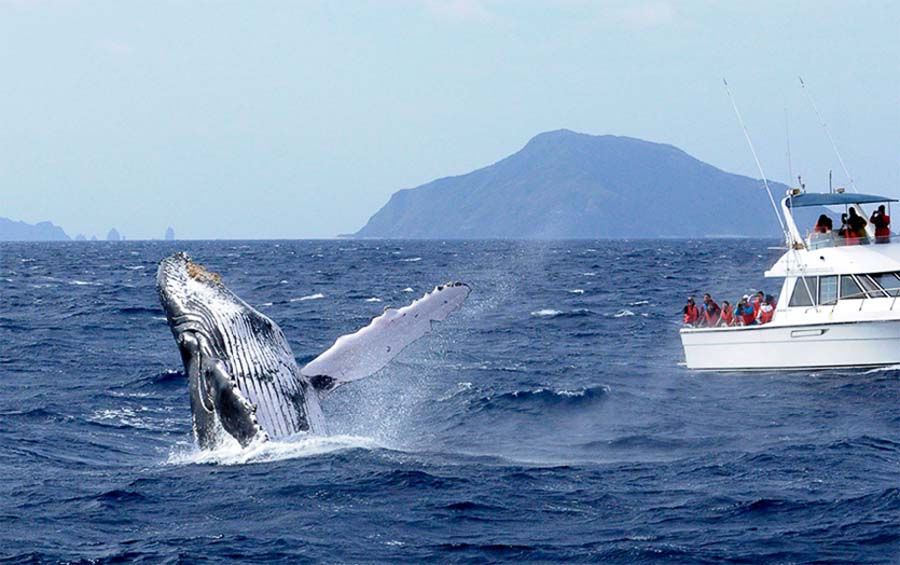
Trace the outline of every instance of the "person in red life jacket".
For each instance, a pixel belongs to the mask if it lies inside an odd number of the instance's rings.
[[[700,321],[700,313],[695,303],[693,296],[689,296],[686,304],[683,310],[684,318],[684,324],[693,327]]]
[[[765,324],[771,322],[775,309],[775,301],[773,296],[769,295],[759,309],[757,320],[758,324]]]
[[[825,214],[821,214],[815,225],[814,230],[815,233],[824,234],[831,232],[833,228],[833,224],[831,218]]]
[[[753,309],[754,317],[758,316],[759,311],[760,307],[765,301],[765,295],[763,291],[758,291],[750,300],[750,304]]]
[[[890,243],[890,216],[886,214],[885,205],[880,205],[876,212],[874,212],[870,218],[870,221],[875,228],[875,243]]]
[[[749,301],[749,295],[744,295],[739,302],[736,309],[736,318],[737,322],[744,326],[755,325],[756,323],[756,316],[753,308]]]
[[[735,321],[735,316],[734,311],[728,300],[724,300],[722,305],[720,318],[719,325],[728,327],[734,325]]]
[[[704,323],[707,327],[715,327],[720,319],[721,309],[715,301],[714,301],[709,293],[705,293],[703,305],[701,307],[701,311]]]

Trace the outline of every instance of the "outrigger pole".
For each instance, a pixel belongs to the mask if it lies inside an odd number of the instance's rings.
[[[824,120],[817,107],[802,78],[803,77],[798,77],[802,88],[815,113],[826,133],[832,145],[833,149],[846,176],[854,192],[859,192],[852,177],[849,172],[839,151],[835,141],[826,122]]]
[[[726,80],[723,78],[724,85],[736,115],[752,154],[759,172],[761,176],[777,219],[778,219],[782,232],[788,245],[792,247],[792,242],[773,196],[772,192],[768,184],[767,178],[764,172],[752,142],[734,98]]]

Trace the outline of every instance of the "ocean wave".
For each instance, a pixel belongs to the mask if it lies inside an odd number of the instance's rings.
[[[324,294],[320,293],[313,294],[295,298],[291,298],[288,302],[300,302],[304,301],[315,300],[324,298]]]
[[[402,292],[407,292],[405,293],[414,292],[414,289],[410,287],[405,287],[407,288],[402,289]]]
[[[540,412],[545,409],[562,408],[570,409],[587,406],[607,398],[610,391],[609,386],[602,385],[598,386],[572,390],[568,389],[552,389],[542,387],[530,390],[517,390],[496,395],[484,396],[475,400],[470,404],[478,410],[506,409],[517,411],[535,411]]]
[[[382,302],[382,300],[376,297],[370,297],[365,299],[366,302]]]
[[[567,292],[572,294],[581,295],[585,293],[584,289],[577,288],[575,289],[571,289],[567,290]]]
[[[626,309],[622,309],[617,312],[613,315],[614,318],[618,318],[625,317],[635,316],[635,313],[630,310]]]
[[[648,300],[639,300],[628,303],[628,306],[636,306],[647,305],[651,302]]]
[[[543,309],[531,312],[530,315],[536,317],[550,318],[563,317],[567,318],[572,317],[580,317],[592,314],[591,310],[581,308],[583,309],[576,309],[569,311],[563,311],[552,309]]]
[[[417,262],[422,261],[422,257],[411,257],[413,258],[408,258],[400,259],[400,262]]]
[[[80,286],[102,286],[104,283],[96,282],[85,281],[74,279],[67,282],[71,285]]]
[[[345,435],[325,436],[299,435],[281,440],[255,443],[243,448],[230,436],[223,433],[218,448],[211,450],[202,450],[195,446],[175,450],[169,454],[165,464],[178,466],[200,464],[211,464],[228,466],[270,462],[299,458],[314,457],[352,449],[376,449],[380,447],[373,438]]]

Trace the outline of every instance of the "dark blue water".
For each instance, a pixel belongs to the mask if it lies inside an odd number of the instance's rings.
[[[754,289],[778,290],[760,274],[777,256],[766,241],[510,242],[311,242],[139,242],[116,244],[5,244],[0,247],[0,550],[4,562],[176,562],[180,561],[387,562],[601,561],[606,562],[897,562],[900,549],[900,374],[898,370],[697,375],[680,367],[679,312],[686,293],[707,290],[729,299]],[[324,404],[331,435],[270,444],[246,453],[232,448],[204,454],[191,447],[189,402],[178,353],[153,289],[156,262],[181,248],[221,275],[233,291],[280,323],[300,363],[308,360],[391,305],[404,305],[440,282],[458,278],[475,289],[464,308],[378,375],[336,391]]]

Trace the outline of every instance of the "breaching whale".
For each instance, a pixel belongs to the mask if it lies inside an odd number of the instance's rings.
[[[430,332],[433,321],[443,320],[462,305],[471,290],[467,284],[455,282],[439,286],[411,304],[399,309],[388,308],[368,325],[355,333],[339,337],[331,347],[302,368],[298,367],[290,347],[278,325],[242,300],[224,285],[220,276],[195,263],[184,253],[175,253],[160,262],[157,273],[157,290],[171,330],[180,351],[189,388],[194,437],[202,448],[217,447],[221,428],[245,447],[253,442],[286,437],[300,432],[325,433],[325,424],[319,402],[337,387],[377,372],[409,344]]]

